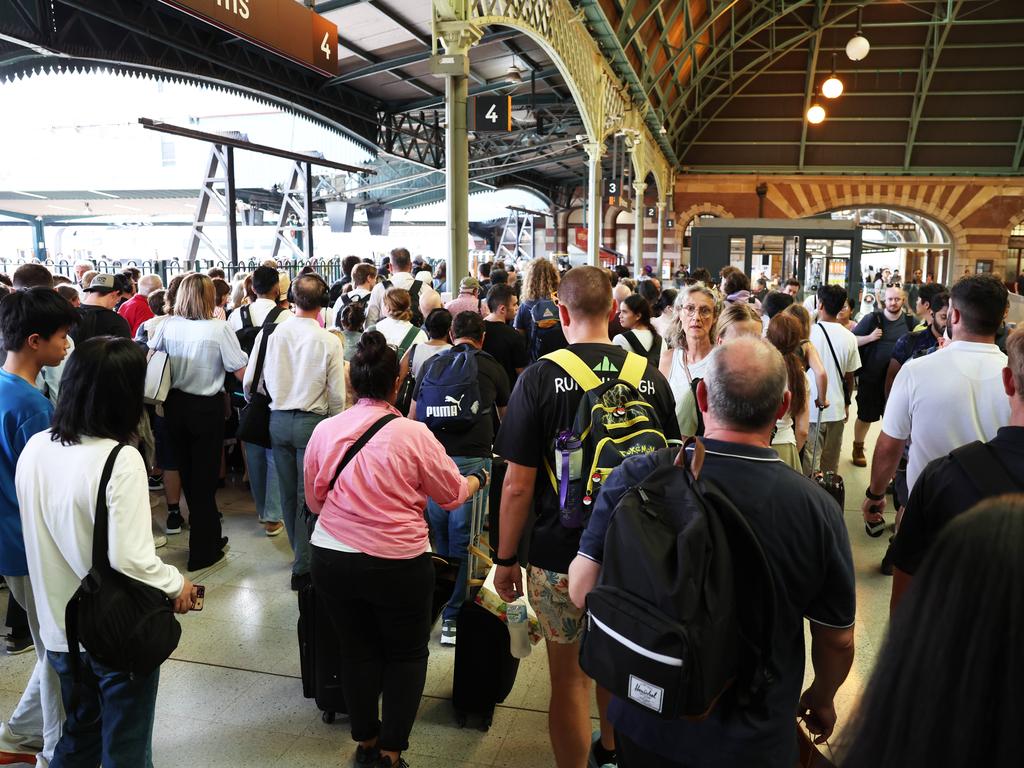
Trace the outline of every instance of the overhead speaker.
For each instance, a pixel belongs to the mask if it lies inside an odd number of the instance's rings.
[[[366,208],[367,220],[370,234],[374,236],[386,236],[389,231],[392,209],[378,205],[374,205]]]
[[[355,210],[355,204],[343,201],[327,201],[325,205],[331,231],[335,233],[347,233],[352,231],[353,222]]]

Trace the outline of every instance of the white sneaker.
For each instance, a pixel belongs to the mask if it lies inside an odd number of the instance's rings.
[[[3,723],[0,727],[0,764],[9,764],[16,761],[11,758],[23,757],[22,763],[34,764],[37,760],[37,755],[42,749],[41,737],[37,740],[32,737],[25,737],[15,733],[9,729],[7,724]]]
[[[165,535],[160,534],[158,535],[154,535],[154,544],[156,549],[162,548],[167,545],[168,540]]]
[[[440,644],[446,646],[456,646],[456,624],[455,620],[443,620],[440,638]]]

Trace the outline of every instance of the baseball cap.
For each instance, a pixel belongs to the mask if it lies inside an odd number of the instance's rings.
[[[88,287],[84,289],[84,292],[97,292],[106,294],[115,291],[121,290],[123,286],[119,285],[115,275],[102,273],[96,275]]]
[[[479,281],[474,277],[470,276],[462,279],[460,283],[460,291],[465,292],[475,290],[479,290],[480,286]]]

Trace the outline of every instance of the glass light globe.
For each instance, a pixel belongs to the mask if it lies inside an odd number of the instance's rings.
[[[808,109],[806,116],[809,123],[814,124],[820,124],[825,120],[826,114],[825,110],[822,106],[815,104]]]
[[[858,33],[848,41],[845,50],[848,58],[854,61],[859,61],[864,59],[868,54],[870,50],[870,43],[858,30]]]
[[[843,93],[844,85],[842,81],[833,73],[822,85],[821,90],[822,95],[829,99],[833,99],[837,98]]]

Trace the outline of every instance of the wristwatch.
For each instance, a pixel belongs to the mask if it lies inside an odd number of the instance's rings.
[[[873,501],[881,501],[885,499],[885,493],[879,495],[872,493],[870,487],[868,487],[865,492],[866,498]]]
[[[518,555],[514,555],[507,558],[495,557],[493,560],[494,564],[504,567],[508,567],[518,565],[519,563]]]

